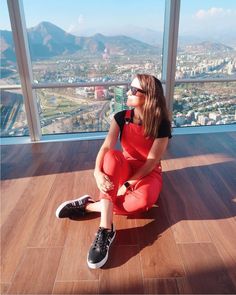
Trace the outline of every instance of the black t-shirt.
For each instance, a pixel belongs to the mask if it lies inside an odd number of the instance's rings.
[[[163,119],[158,129],[158,133],[156,137],[157,138],[162,138],[166,137],[170,138],[172,137],[171,133],[171,129],[170,125],[168,121]],[[124,110],[119,112],[114,115],[114,118],[119,126],[120,130],[120,140],[121,138],[123,129],[125,122],[125,118],[126,110]],[[130,122],[133,122],[134,113],[134,109],[132,109],[131,112],[131,117]]]

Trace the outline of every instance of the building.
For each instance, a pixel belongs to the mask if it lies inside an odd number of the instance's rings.
[[[114,108],[115,112],[122,111],[120,110],[128,109],[127,105],[126,107],[127,95],[127,87],[123,86],[116,86],[114,89]]]
[[[104,100],[108,98],[108,91],[106,87],[102,86],[96,86],[95,89],[94,94],[94,98],[97,100]]]

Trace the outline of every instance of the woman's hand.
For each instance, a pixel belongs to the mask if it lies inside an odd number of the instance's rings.
[[[100,171],[94,174],[96,180],[97,186],[98,188],[101,192],[106,194],[106,193],[114,188],[114,186],[112,182],[110,180],[108,176],[104,173]]]

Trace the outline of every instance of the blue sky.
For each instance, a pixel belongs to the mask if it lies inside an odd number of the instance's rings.
[[[31,0],[23,0],[25,14],[27,27],[31,27],[36,25],[42,21],[49,21],[69,32],[80,35],[87,35],[99,32],[107,34],[118,33],[132,27],[137,27],[147,28],[159,31],[163,31],[164,8],[165,4],[165,0],[68,0],[43,0],[39,1]],[[203,33],[207,30],[209,34],[228,29],[236,30],[236,0],[182,0],[181,5],[180,34],[199,34]],[[6,0],[0,0],[0,29],[10,29],[7,13],[7,9]]]

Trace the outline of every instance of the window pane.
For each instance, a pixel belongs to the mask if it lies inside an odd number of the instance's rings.
[[[114,113],[126,108],[126,98],[127,86],[115,86],[109,87],[97,86],[95,87],[63,88],[51,88],[36,90],[36,94],[40,112],[40,119],[42,130],[42,134],[52,134],[78,132],[88,132],[107,131],[109,128],[110,122]]]
[[[21,90],[2,90],[0,91],[1,109],[1,137],[16,136],[29,135],[29,132],[26,117],[25,109],[22,95]]]
[[[1,88],[0,93],[0,105],[1,127],[1,132],[0,136],[3,137],[18,136],[29,135],[28,124],[27,124],[24,101],[21,89],[15,90],[8,89],[2,90]],[[15,49],[9,17],[8,9],[6,0],[2,0],[0,3],[0,9],[1,13],[0,22],[0,32],[1,54],[0,67],[1,73],[1,77],[0,82],[1,86],[5,86],[15,84],[20,84],[20,80],[16,62],[16,58]]]
[[[0,67],[1,75],[0,84],[3,85],[20,84],[20,80],[16,62],[15,46],[13,40],[12,32],[9,17],[7,4],[6,0],[2,0],[1,2],[0,0],[0,9],[1,13],[0,22],[0,53],[1,51],[0,60]]]
[[[228,124],[236,124],[236,82],[219,82],[217,83],[184,83],[178,84],[175,88],[173,111],[173,123],[175,127],[188,126],[213,125]]]
[[[65,1],[45,1],[43,6],[39,1],[24,0],[24,6],[33,70],[34,82],[86,82],[129,81],[137,72],[146,72],[161,77],[161,59],[163,32],[164,12],[165,0],[156,1],[152,0],[141,1],[129,0],[108,0],[96,1],[92,0],[80,1],[75,0]]]
[[[181,1],[179,35],[176,78],[177,79],[195,78],[200,79],[236,77],[236,37],[235,39],[236,31],[235,21],[236,9],[236,2],[229,0],[219,0],[215,1],[209,0],[200,0],[196,1],[182,0]]]

